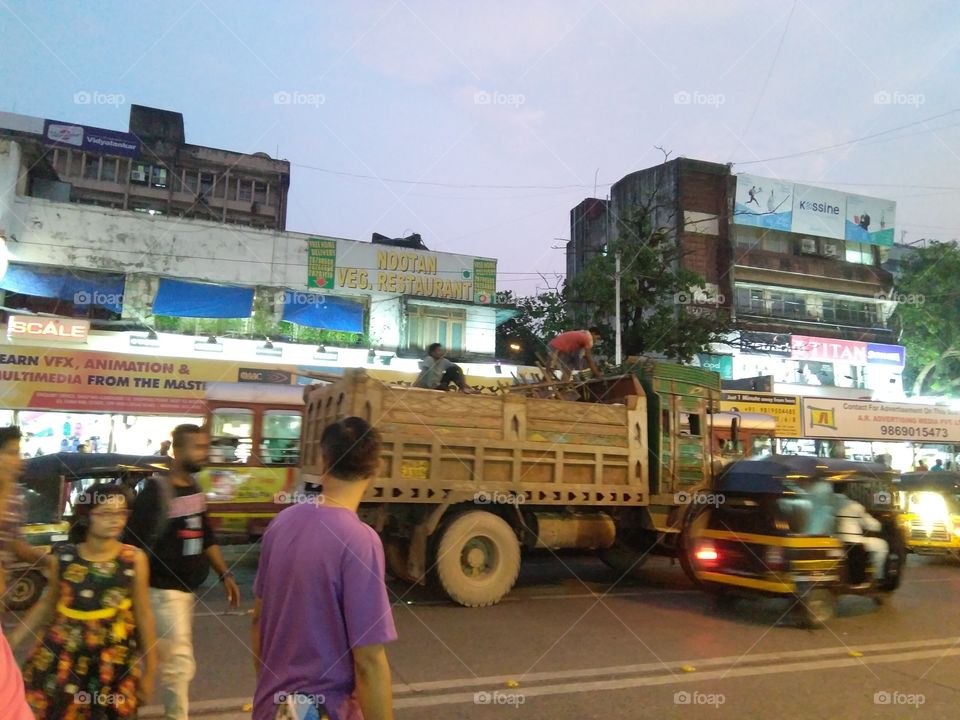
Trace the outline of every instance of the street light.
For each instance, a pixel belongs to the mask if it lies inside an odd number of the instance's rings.
[[[614,274],[615,286],[615,365],[619,367],[622,361],[621,312],[621,251],[617,250],[615,254],[615,270]],[[604,256],[608,255],[609,249],[607,243],[602,246],[602,253]]]

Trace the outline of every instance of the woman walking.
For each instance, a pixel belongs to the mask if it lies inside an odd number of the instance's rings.
[[[78,507],[78,519],[69,540],[53,550],[57,561],[47,593],[17,630],[16,640],[39,629],[44,632],[29,654],[23,673],[27,700],[38,720],[117,720],[136,717],[137,706],[151,696],[155,666],[155,632],[148,592],[148,562],[142,550],[118,542],[129,515],[131,492],[118,484],[91,487]],[[142,674],[137,662],[144,660]]]

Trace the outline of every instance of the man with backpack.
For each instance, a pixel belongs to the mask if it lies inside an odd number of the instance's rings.
[[[141,547],[146,551],[150,561],[150,585],[151,603],[155,617],[160,671],[160,685],[166,720],[187,720],[189,685],[195,673],[192,633],[193,612],[196,601],[195,592],[206,581],[211,565],[224,585],[229,606],[240,607],[240,589],[223,559],[207,515],[204,494],[192,476],[201,470],[207,460],[210,443],[208,432],[196,425],[184,424],[176,427],[172,435],[173,453],[169,473],[151,478],[137,497],[127,527],[125,542]]]

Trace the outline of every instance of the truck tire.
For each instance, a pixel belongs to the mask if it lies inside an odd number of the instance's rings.
[[[439,539],[436,544],[435,573],[441,587],[452,601],[468,607],[482,607],[495,604],[511,590],[518,576],[520,565],[520,545],[515,533],[508,523],[497,515],[484,511],[470,511],[454,517],[440,529]]]
[[[40,571],[30,570],[12,578],[5,594],[3,603],[9,611],[25,611],[35,604],[42,594],[46,584],[46,579]]]

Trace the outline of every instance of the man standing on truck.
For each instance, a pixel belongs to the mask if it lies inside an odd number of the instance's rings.
[[[428,348],[428,354],[421,362],[421,373],[412,385],[422,388],[442,390],[446,391],[452,381],[463,393],[475,393],[479,391],[469,387],[466,383],[462,369],[445,357],[445,348],[439,343],[433,343]]]
[[[165,720],[188,720],[189,685],[195,673],[192,633],[193,612],[197,600],[194,592],[206,581],[211,565],[224,584],[229,606],[240,607],[240,590],[223,559],[206,511],[205,497],[193,476],[202,470],[208,458],[210,440],[206,431],[196,425],[185,424],[175,427],[172,436],[173,455],[169,473],[151,478],[135,500],[124,541],[145,549],[150,562],[150,597],[155,617],[162,701],[165,707]]]
[[[253,712],[253,720],[275,720],[279,706],[289,702],[325,709],[332,720],[393,720],[390,671],[384,646],[397,638],[385,581],[385,559],[381,541],[375,530],[356,515],[362,496],[380,466],[380,434],[361,418],[350,417],[331,424],[323,432],[319,443],[324,467],[323,495],[283,510],[269,525],[263,537],[258,571],[254,587],[256,598],[252,621],[252,645],[257,682]]]
[[[600,377],[601,373],[595,361],[592,357],[592,348],[601,338],[600,328],[592,327],[588,330],[567,331],[558,335],[551,340],[548,346],[548,356],[547,375],[552,378],[554,370],[561,369],[563,382],[569,380],[574,370],[580,370],[582,365],[581,358],[585,360],[596,378]]]

